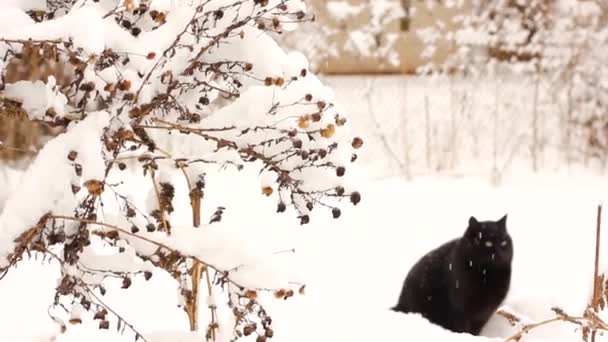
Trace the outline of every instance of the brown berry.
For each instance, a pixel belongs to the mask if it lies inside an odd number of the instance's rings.
[[[304,98],[305,100],[310,102],[311,100],[312,102],[313,96],[310,94],[306,94]]]
[[[336,174],[339,178],[340,177],[344,176],[345,172],[345,167],[341,166],[336,169]]]
[[[156,57],[156,53],[154,52],[149,52],[146,57],[146,58],[151,60],[155,58]]]

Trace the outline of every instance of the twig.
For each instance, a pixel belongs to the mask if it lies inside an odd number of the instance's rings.
[[[165,211],[163,207],[160,194],[157,183],[155,179],[155,173],[153,169],[151,169],[150,172],[151,179],[153,184],[153,186],[157,200],[159,215],[163,225],[164,231],[168,233],[169,234],[171,233],[166,219],[165,216]]]

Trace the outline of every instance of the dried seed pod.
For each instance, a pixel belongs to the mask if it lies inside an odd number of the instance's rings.
[[[341,216],[341,210],[338,208],[333,208],[332,210],[332,214],[333,218],[337,219],[338,218]]]
[[[262,192],[264,195],[269,196],[273,193],[273,191],[272,187],[268,186],[264,187],[263,186]]]
[[[280,290],[276,290],[274,293],[275,298],[280,299],[284,298],[285,294],[286,294],[286,290],[282,289],[278,289]]]
[[[250,324],[252,325],[245,326],[243,329],[243,334],[246,336],[248,336],[255,332],[256,328],[255,324]]]
[[[122,80],[118,85],[118,89],[122,91],[126,91],[130,89],[131,87],[131,81],[127,80]]]
[[[96,312],[93,319],[96,320],[105,320],[106,314],[107,316],[107,310],[105,309],[103,309]]]
[[[77,152],[72,150],[72,151],[69,152],[68,157],[67,155],[68,160],[73,161],[75,160],[78,154]]]
[[[98,196],[102,194],[104,186],[102,182],[97,180],[87,180],[84,184],[84,185],[87,189],[91,195]]]
[[[350,201],[354,204],[352,205],[357,205],[360,201],[361,200],[361,196],[359,192],[352,192],[350,196]]]
[[[325,138],[331,138],[335,133],[335,125],[333,124],[329,124],[327,127],[321,130],[321,136],[323,136]]]
[[[132,283],[131,279],[127,277],[124,277],[122,283],[121,288],[126,289],[130,287]]]

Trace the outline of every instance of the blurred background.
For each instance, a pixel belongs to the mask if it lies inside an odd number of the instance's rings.
[[[606,166],[608,83],[606,58],[608,54],[607,2],[596,0],[492,0],[306,0],[314,16],[297,30],[274,35],[286,50],[299,50],[309,58],[312,69],[335,90],[339,102],[344,105],[356,129],[367,134],[367,163],[379,177],[403,176],[409,179],[417,175],[433,173],[482,175],[497,185],[511,172],[566,171],[580,167],[604,172]]]

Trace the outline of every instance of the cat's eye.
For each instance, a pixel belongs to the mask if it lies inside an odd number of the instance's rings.
[[[490,241],[485,241],[485,246],[489,248],[493,246],[493,243]]]
[[[505,240],[501,242],[500,245],[502,247],[504,247],[509,243]]]

